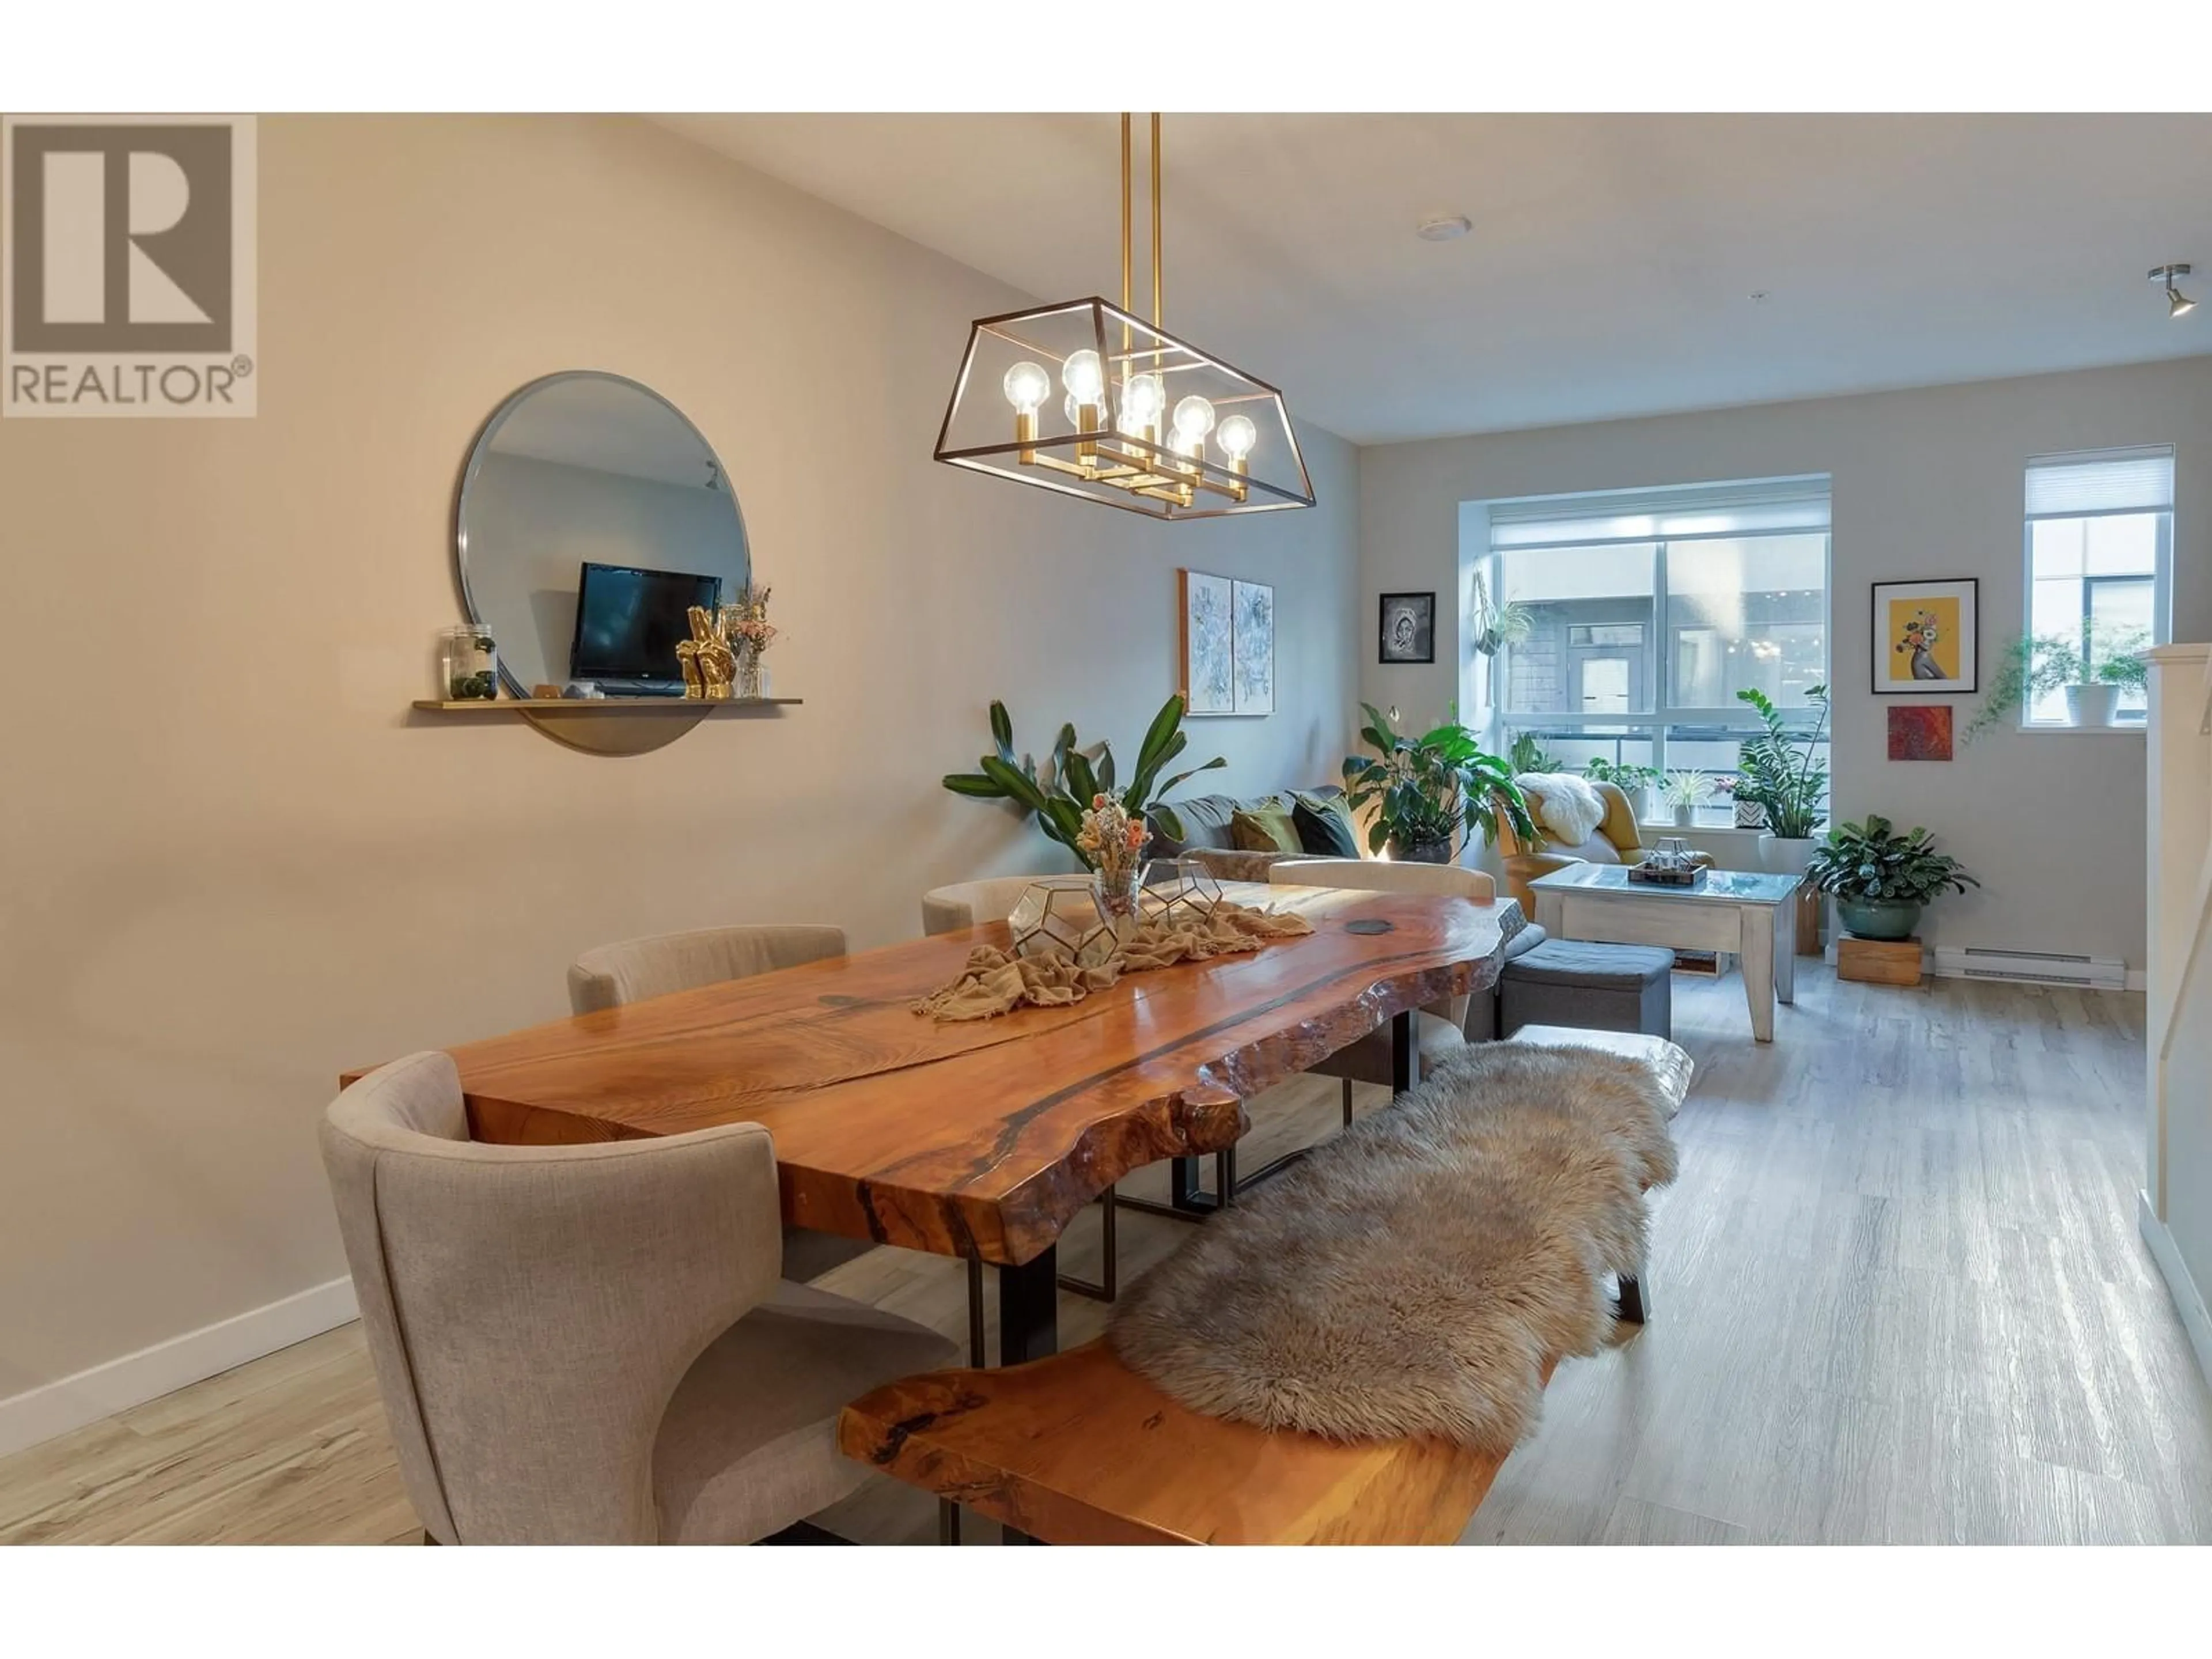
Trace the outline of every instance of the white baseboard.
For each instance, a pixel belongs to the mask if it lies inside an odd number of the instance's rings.
[[[346,1323],[358,1316],[351,1279],[342,1278],[0,1401],[0,1455],[48,1440]]]
[[[2194,1283],[2167,1226],[2155,1213],[2148,1193],[2139,1193],[2139,1228],[2168,1288],[2201,1369],[2209,1382],[2212,1382],[2212,1316],[2197,1286]]]

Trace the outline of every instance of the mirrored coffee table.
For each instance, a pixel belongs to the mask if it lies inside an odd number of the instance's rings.
[[[1793,1002],[1797,878],[1790,875],[1711,870],[1696,887],[1680,888],[1630,882],[1624,866],[1578,863],[1534,880],[1537,923],[1554,938],[1730,952],[1738,956],[1756,1041],[1771,1042],[1775,1002]]]

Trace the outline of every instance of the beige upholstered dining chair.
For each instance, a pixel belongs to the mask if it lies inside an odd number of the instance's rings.
[[[583,952],[568,971],[572,1011],[580,1015],[720,981],[733,980],[846,954],[846,936],[840,927],[811,925],[730,926],[641,939],[592,948]]]
[[[924,894],[921,903],[924,934],[933,936],[1007,919],[1024,891],[1040,878],[1034,876],[1013,876],[982,879],[939,887]]]
[[[771,1534],[850,1493],[870,1474],[836,1449],[835,1421],[843,1404],[879,1383],[949,1363],[956,1348],[936,1333],[869,1307],[780,1279],[779,1195],[771,1137],[759,1125],[726,1125],[674,1137],[578,1146],[507,1147],[471,1142],[454,1061],[433,1051],[392,1062],[355,1083],[327,1110],[321,1133],[323,1156],[406,1492],[431,1538],[447,1544],[745,1542]]]
[[[1486,903],[1496,900],[1496,884],[1489,874],[1455,866],[1360,860],[1310,859],[1281,860],[1269,869],[1271,884],[1459,896]],[[1310,1068],[1311,1073],[1341,1079],[1343,1121],[1348,1126],[1354,1117],[1353,1086],[1356,1082],[1390,1086],[1394,1080],[1391,1031],[1385,1025]],[[1466,1043],[1472,998],[1460,997],[1422,1009],[1416,1016],[1416,1043],[1420,1069],[1425,1073]]]
[[[846,951],[846,936],[839,927],[815,925],[741,925],[643,938],[597,947],[583,951],[567,972],[572,1010],[580,1015],[622,1006],[640,1000],[840,956]],[[807,1229],[787,1227],[784,1233],[784,1275],[795,1280],[811,1280],[872,1249],[866,1242]]]

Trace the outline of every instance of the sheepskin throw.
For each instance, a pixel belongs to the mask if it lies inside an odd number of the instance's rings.
[[[1534,795],[1535,815],[1550,838],[1562,846],[1577,847],[1589,840],[1603,821],[1607,811],[1607,803],[1594,786],[1583,778],[1567,774],[1523,774],[1516,780],[1525,793]]]
[[[1143,920],[1101,960],[1079,963],[1063,951],[1042,949],[1018,956],[990,946],[975,946],[958,978],[913,1005],[915,1012],[945,1022],[989,1018],[1024,1006],[1058,1006],[1078,1002],[1116,983],[1121,975],[1254,950],[1267,943],[1312,934],[1312,924],[1296,912],[1273,913],[1221,901],[1206,915],[1167,922]]]
[[[1613,1323],[1606,1275],[1639,1273],[1645,1249],[1645,1188],[1670,1182],[1676,1171],[1664,1083],[1642,1061],[1593,1049],[1550,1049],[1507,1043],[1474,1045],[1385,1110],[1360,1121],[1281,1177],[1224,1211],[1117,1304],[1109,1339],[1125,1363],[1187,1406],[1216,1416],[1349,1441],[1433,1435],[1502,1456],[1536,1425],[1546,1362],[1599,1351]]]

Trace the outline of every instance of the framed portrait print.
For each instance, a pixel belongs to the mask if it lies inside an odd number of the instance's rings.
[[[1388,665],[1434,663],[1436,592],[1382,593],[1380,599],[1378,662]]]
[[[1978,580],[1971,579],[1873,584],[1873,639],[1872,691],[1878,695],[1978,692]]]

